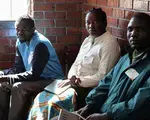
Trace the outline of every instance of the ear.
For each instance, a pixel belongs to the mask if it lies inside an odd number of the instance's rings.
[[[34,26],[32,29],[32,32],[34,32],[36,28]]]
[[[104,22],[104,26],[106,29],[107,26],[107,22]]]
[[[35,27],[31,28],[35,31],[36,28]]]

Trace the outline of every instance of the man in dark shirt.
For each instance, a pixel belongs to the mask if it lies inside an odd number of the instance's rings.
[[[23,15],[15,22],[15,26],[18,38],[16,44],[16,57],[15,62],[13,68],[11,68],[6,70],[0,71],[0,110],[2,114],[0,114],[0,119],[3,120],[24,120],[25,118],[30,105],[31,101],[35,95],[42,91],[44,87],[51,83],[54,79],[63,79],[64,77],[61,66],[60,64],[54,48],[48,39],[37,31],[35,29],[35,23],[33,19],[28,15]],[[11,96],[11,103],[10,100],[10,94]]]

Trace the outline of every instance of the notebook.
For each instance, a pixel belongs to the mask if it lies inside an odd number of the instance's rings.
[[[62,93],[67,90],[67,89],[71,87],[71,85],[67,85],[61,88],[59,87],[58,86],[59,83],[63,81],[60,79],[59,80],[55,80],[50,84],[44,88],[45,91],[50,92],[54,94],[57,94],[58,95]]]

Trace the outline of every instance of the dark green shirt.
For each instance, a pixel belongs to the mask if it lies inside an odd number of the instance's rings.
[[[132,63],[128,53],[123,57],[120,60],[114,68],[114,69],[109,72],[104,79],[99,82],[99,85],[90,92],[86,99],[87,104],[92,106],[91,110],[94,110],[91,112],[107,113],[114,120],[150,120],[150,112],[149,114],[150,108],[150,52],[147,51],[142,55],[140,59],[139,59],[133,63]],[[124,73],[131,68],[132,68],[138,72],[140,74],[133,80],[132,80]]]

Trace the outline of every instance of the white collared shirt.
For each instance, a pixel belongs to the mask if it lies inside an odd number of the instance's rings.
[[[111,69],[117,62],[120,57],[120,49],[119,45],[117,41],[110,33],[111,32],[105,32],[105,33],[98,37],[94,38],[90,36],[87,37],[83,42],[80,49],[76,59],[68,73],[68,78],[72,77],[74,75],[79,78],[80,78],[81,82],[80,86],[81,85],[83,87],[94,87],[98,85],[99,80],[101,80]],[[94,44],[93,42],[94,39]]]

